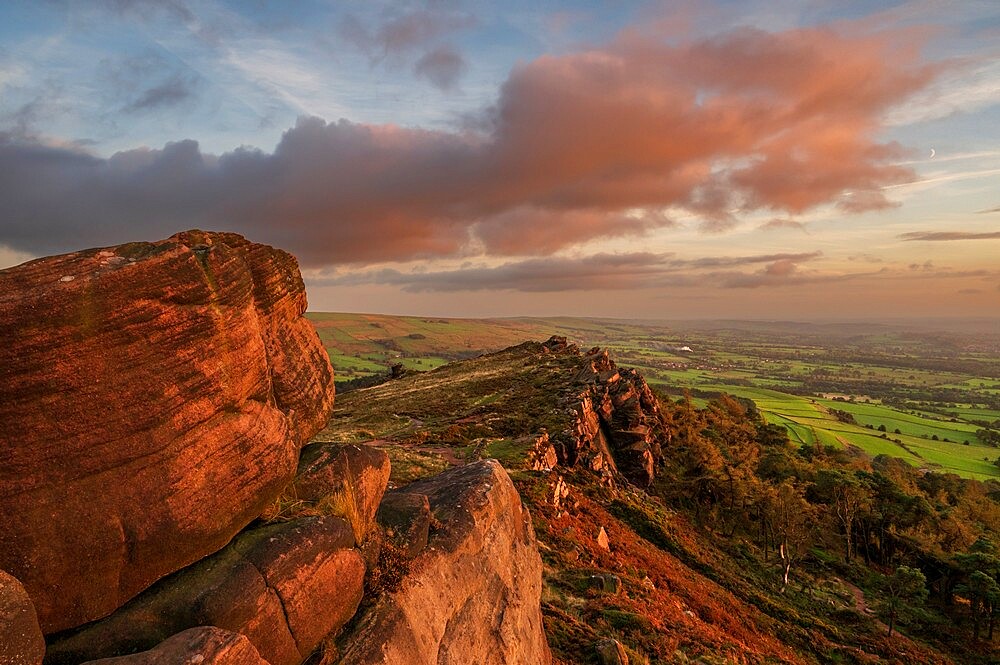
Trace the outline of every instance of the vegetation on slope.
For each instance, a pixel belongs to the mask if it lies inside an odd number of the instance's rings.
[[[366,440],[387,450],[393,458],[393,483],[402,484],[445,467],[481,457],[499,457],[509,469],[534,518],[545,567],[544,615],[553,652],[563,663],[598,663],[594,645],[611,638],[623,643],[634,663],[707,662],[859,662],[959,663],[996,662],[990,627],[1000,600],[996,587],[1000,566],[994,547],[1000,531],[1000,487],[952,475],[922,472],[888,456],[872,458],[856,447],[791,441],[785,429],[768,423],[752,402],[724,397],[704,400],[663,395],[660,405],[668,420],[663,462],[654,486],[643,492],[619,478],[612,483],[584,468],[531,469],[532,449],[542,432],[555,437],[572,424],[579,355],[545,353],[537,343],[408,375],[372,388],[344,393],[321,440]],[[912,582],[918,574],[930,598],[923,604]]]

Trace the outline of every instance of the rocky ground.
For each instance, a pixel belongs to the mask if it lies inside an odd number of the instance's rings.
[[[329,419],[334,399],[333,371],[315,333],[304,317],[306,295],[294,257],[237,236],[191,231],[157,243],[139,243],[41,259],[0,273],[0,429],[7,439],[0,449],[0,570],[0,661],[7,665],[97,662],[298,665],[302,663],[548,663],[551,659],[540,617],[541,565],[531,520],[503,466],[491,459],[464,465],[389,493],[390,457],[376,446],[310,441]]]

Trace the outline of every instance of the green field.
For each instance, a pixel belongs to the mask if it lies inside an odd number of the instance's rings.
[[[911,330],[872,325],[824,325],[735,322],[667,323],[565,318],[473,320],[352,314],[308,313],[329,353],[339,385],[349,388],[352,382],[386,374],[390,366],[398,363],[408,370],[425,371],[459,359],[556,334],[567,336],[585,348],[595,345],[608,348],[620,365],[638,368],[651,384],[677,397],[688,389],[697,405],[704,405],[713,394],[726,393],[753,400],[766,421],[784,426],[795,443],[810,445],[853,446],[873,455],[890,454],[918,467],[978,478],[1000,477],[1000,468],[992,462],[1000,456],[1000,449],[984,444],[976,434],[986,426],[1000,428],[1000,333]],[[853,423],[837,417],[834,410],[848,413]]]

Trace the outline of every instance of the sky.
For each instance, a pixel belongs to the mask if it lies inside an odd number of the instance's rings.
[[[460,2],[146,0],[9,0],[0,5],[0,269],[45,255],[139,240],[157,240],[189,228],[233,231],[293,252],[300,260],[312,310],[467,317],[567,315],[657,319],[730,318],[817,320],[929,317],[1000,317],[1000,5],[995,0],[882,2],[760,0],[703,2]]]

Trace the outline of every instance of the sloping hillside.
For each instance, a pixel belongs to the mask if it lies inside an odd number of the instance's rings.
[[[919,663],[975,662],[977,650],[967,651],[959,639],[940,638],[934,645],[897,634],[886,636],[884,624],[870,614],[862,592],[845,577],[854,569],[836,560],[837,535],[831,532],[800,553],[785,589],[779,557],[749,536],[756,526],[726,521],[724,492],[718,493],[723,505],[697,508],[687,499],[701,479],[684,476],[691,446],[684,443],[682,407],[668,400],[653,404],[643,397],[648,388],[640,376],[620,369],[597,348],[585,353],[557,338],[545,344],[530,343],[343,394],[320,441],[365,442],[387,451],[392,460],[392,483],[400,486],[445,468],[487,457],[499,458],[509,470],[532,514],[545,568],[543,607],[547,634],[555,657],[565,663],[602,663],[620,648],[635,663],[705,662],[772,663],[898,662]],[[657,478],[647,479],[634,463],[638,449],[654,461]],[[733,425],[755,437],[768,426],[742,415]]]

